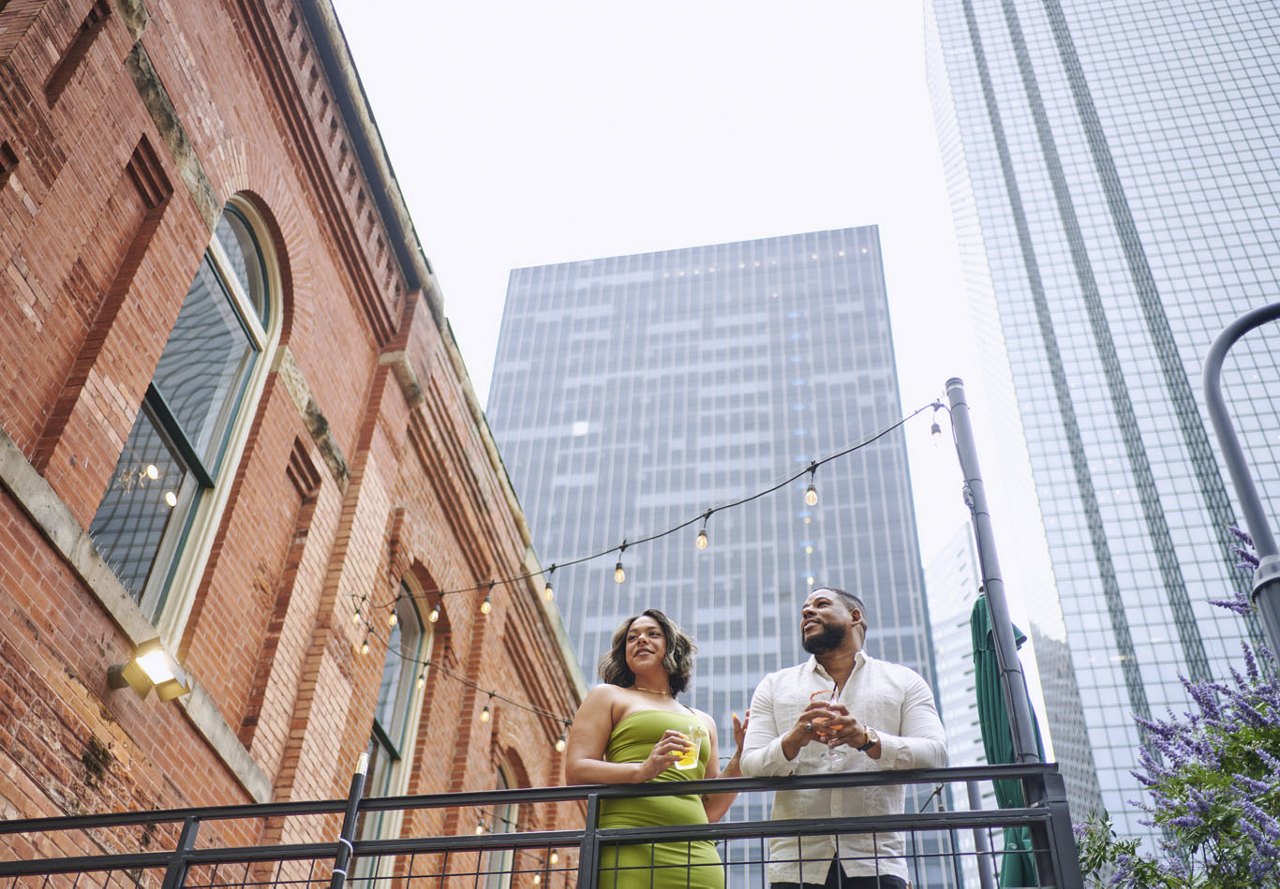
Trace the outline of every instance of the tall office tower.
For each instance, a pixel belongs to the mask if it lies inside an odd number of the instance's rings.
[[[930,87],[969,286],[994,381],[1003,380],[1010,400],[1001,442],[1012,449],[1011,467],[1028,457],[1040,512],[1006,518],[1025,529],[1042,522],[1063,617],[1037,629],[1068,647],[1056,655],[1073,666],[1078,700],[1067,682],[1045,690],[1058,757],[1084,756],[1080,767],[1097,772],[1106,806],[1123,834],[1147,835],[1127,801],[1141,795],[1131,770],[1141,738],[1128,714],[1159,717],[1186,707],[1177,675],[1222,677],[1256,627],[1207,604],[1243,585],[1230,554],[1227,531],[1237,514],[1210,435],[1199,384],[1203,355],[1227,320],[1276,298],[1280,273],[1277,145],[1280,135],[1280,8],[1268,3],[1089,3],[1071,0],[927,0]],[[1224,386],[1273,516],[1280,505],[1280,421],[1263,392],[1277,383],[1279,351],[1261,334],[1234,349]],[[1048,588],[1037,616],[1053,612]]]
[[[513,270],[511,274],[489,401],[489,421],[530,522],[539,557],[547,565],[639,540],[802,471],[812,462],[890,427],[901,415],[877,227],[867,227]],[[898,430],[816,471],[817,505],[805,505],[806,477],[769,496],[709,516],[707,549],[694,547],[700,521],[676,534],[554,574],[554,588],[583,667],[590,676],[621,619],[648,607],[662,608],[695,635],[699,644],[690,703],[709,712],[722,728],[722,755],[729,755],[730,712],[745,710],[763,674],[808,657],[799,646],[798,610],[812,584],[836,585],[862,596],[870,611],[869,652],[933,675],[903,431]],[[625,565],[626,583],[615,583],[614,562]]]

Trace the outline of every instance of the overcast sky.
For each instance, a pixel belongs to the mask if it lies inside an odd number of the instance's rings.
[[[441,284],[445,308],[482,404],[486,401],[508,273],[510,268],[870,224],[880,225],[905,411],[939,397],[949,375],[968,376],[974,353],[926,86],[920,0],[813,2],[503,2],[334,0],[338,14],[422,243]],[[907,429],[924,561],[928,562],[964,520],[956,464],[948,449],[930,447],[927,413]],[[970,391],[970,402],[981,411],[981,394]],[[851,441],[826,442],[829,453]]]

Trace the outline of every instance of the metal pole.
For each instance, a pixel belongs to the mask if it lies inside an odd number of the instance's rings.
[[[1245,334],[1266,323],[1280,319],[1280,303],[1273,303],[1242,315],[1226,327],[1215,340],[1206,356],[1203,374],[1203,384],[1206,406],[1249,533],[1253,539],[1260,563],[1255,572],[1252,594],[1255,610],[1260,614],[1269,644],[1273,651],[1280,651],[1280,554],[1251,473],[1229,415],[1221,389],[1221,373],[1226,353]]]
[[[974,828],[973,832],[975,843],[980,889],[996,889],[996,878],[992,856],[990,837],[986,829],[982,828]],[[976,781],[967,781],[966,786],[970,811],[983,809],[980,787]]]
[[[195,846],[196,839],[199,828],[199,821],[194,817],[189,816],[185,819],[178,842],[162,882],[162,889],[181,889],[185,882],[188,871],[188,855]]]
[[[347,804],[340,833],[330,885],[330,889],[342,889],[347,878],[347,872],[352,859],[353,845],[357,824],[359,806],[364,793],[369,757],[368,752],[362,752],[359,758],[356,770],[352,777]]]
[[[1007,707],[1011,717],[1011,732],[1016,763],[1032,763],[1040,761],[1027,694],[1026,680],[1019,660],[996,551],[991,521],[981,474],[962,380],[952,377],[945,383],[951,409],[951,421],[967,499],[973,520],[980,566],[993,628],[993,640]]]

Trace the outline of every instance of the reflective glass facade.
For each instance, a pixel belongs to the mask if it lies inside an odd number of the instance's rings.
[[[603,550],[669,528],[720,504],[759,491],[895,422],[901,414],[877,228],[865,227],[514,270],[511,274],[488,407],[492,429],[529,521],[543,565]],[[722,728],[722,757],[731,754],[730,712],[743,711],[763,674],[806,658],[799,645],[798,611],[811,583],[837,585],[861,595],[870,610],[869,652],[933,675],[903,433],[899,430],[817,470],[818,505],[804,505],[805,478],[767,497],[710,517],[706,551],[694,547],[699,525],[623,553],[626,583],[614,583],[614,556],[555,572],[554,590],[585,673],[595,678],[596,665],[620,620],[648,607],[662,608],[697,637],[699,645],[690,704],[708,711]]]
[[[1204,411],[1199,375],[1207,346],[1228,321],[1280,294],[1277,145],[1280,141],[1280,9],[1266,3],[1098,4],[1061,0],[927,0],[930,85],[971,297],[988,352],[1012,381],[1062,610],[1036,636],[1057,666],[1070,665],[1076,682],[1045,683],[1046,701],[1057,754],[1069,767],[1096,771],[1106,807],[1123,833],[1146,834],[1126,800],[1140,796],[1130,771],[1141,739],[1129,715],[1160,716],[1186,707],[1177,675],[1221,676],[1239,656],[1239,642],[1258,628],[1207,604],[1244,585],[1229,550],[1227,530],[1237,516]],[[1273,517],[1280,512],[1280,423],[1267,392],[1280,378],[1274,332],[1261,332],[1233,350],[1224,386]]]

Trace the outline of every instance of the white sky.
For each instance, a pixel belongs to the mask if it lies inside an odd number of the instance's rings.
[[[908,411],[940,395],[949,375],[968,376],[973,350],[924,74],[921,3],[916,0],[817,2],[504,2],[334,0],[336,8],[417,230],[442,287],[446,310],[481,402],[486,401],[508,274],[510,268],[868,224],[880,225],[904,406]],[[944,448],[929,448],[927,416],[908,433],[925,563],[964,519],[954,461]],[[824,451],[835,451],[850,442],[831,441]]]
[[[880,226],[904,412],[941,397],[947,377],[964,376],[978,431],[987,488],[996,504],[1004,468],[982,436],[984,406],[976,355],[925,80],[922,0],[688,0],[639,3],[493,0],[477,3],[437,0],[333,0],[417,231],[443,290],[445,308],[481,402],[486,403],[509,269],[520,267],[870,224]],[[967,518],[958,468],[950,443],[933,446],[928,412],[908,425],[907,438],[923,563],[927,566]],[[1053,583],[1032,547],[1014,539],[1026,523],[995,514],[1014,621],[1028,626],[1018,590]],[[1034,659],[1024,658],[1037,707],[1042,712]],[[852,443],[852,436],[820,448],[832,453]]]

